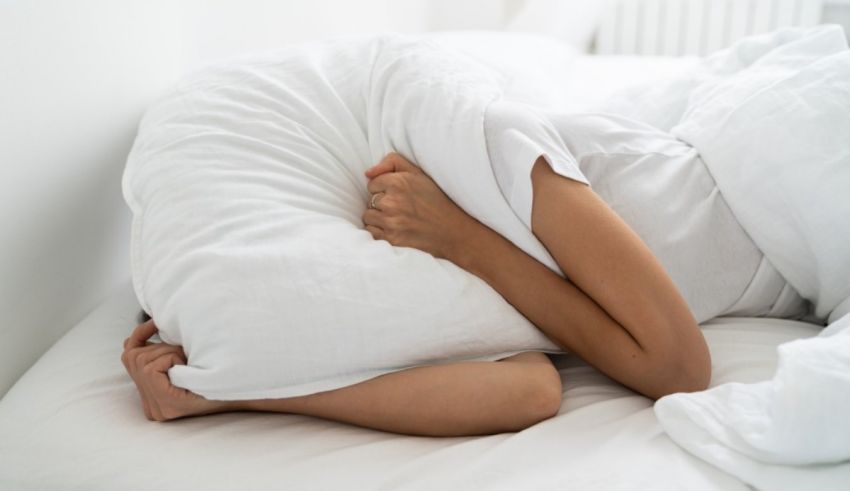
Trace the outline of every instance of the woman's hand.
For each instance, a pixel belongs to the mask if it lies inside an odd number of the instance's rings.
[[[187,390],[172,385],[167,375],[168,369],[177,364],[186,364],[187,360],[182,347],[163,343],[151,343],[146,341],[158,330],[152,319],[137,326],[124,343],[124,349],[121,360],[139,390],[147,419],[161,422],[189,416],[218,413],[230,410],[231,401],[220,401],[208,400]]]
[[[371,195],[369,205],[362,218],[366,228],[376,240],[385,240],[395,246],[416,248],[441,258],[450,259],[472,228],[481,225],[460,208],[418,167],[397,153],[390,153],[379,163],[366,171],[366,175],[370,180],[367,187]]]

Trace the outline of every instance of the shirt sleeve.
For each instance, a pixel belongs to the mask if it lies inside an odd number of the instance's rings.
[[[520,103],[501,101],[495,101],[489,105],[485,114],[484,125],[488,151],[494,174],[503,195],[514,212],[530,230],[533,198],[531,176],[532,167],[539,157],[543,157],[555,173],[590,186],[590,182],[580,169],[576,159],[570,152],[551,122],[533,107]]]

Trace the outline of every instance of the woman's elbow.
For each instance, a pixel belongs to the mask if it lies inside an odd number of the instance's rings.
[[[673,347],[655,361],[658,384],[647,395],[655,399],[671,394],[681,392],[694,392],[706,390],[710,384],[711,374],[711,359],[709,350],[701,331],[696,327],[697,336],[693,336],[689,342],[679,343]]]
[[[523,429],[555,416],[559,413],[562,401],[563,389],[558,371],[553,366],[540,366],[535,368],[535,375],[526,386],[516,407],[518,411],[518,429]]]
[[[667,395],[680,392],[696,392],[706,390],[710,384],[711,374],[711,369],[710,358],[699,356],[682,359],[671,368],[673,375],[656,399]]]

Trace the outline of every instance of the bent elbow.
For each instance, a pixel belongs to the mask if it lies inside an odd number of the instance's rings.
[[[525,392],[521,397],[521,402],[516,406],[520,413],[518,429],[523,429],[558,415],[562,403],[563,391],[559,372],[553,366],[540,366],[536,371],[533,381],[527,385]]]
[[[704,353],[690,353],[691,356],[687,355],[677,356],[675,361],[666,363],[665,376],[661,377],[662,382],[652,396],[655,400],[667,395],[682,392],[688,393],[706,390],[709,386],[711,378],[711,363],[707,348]]]
[[[705,390],[709,387],[711,376],[711,371],[710,362],[706,363],[697,362],[692,360],[687,360],[679,369],[680,376],[677,379],[670,393],[683,392],[696,392]]]
[[[711,358],[707,343],[699,330],[694,330],[700,336],[691,338],[691,342],[671,345],[666,349],[656,353],[654,360],[650,364],[656,368],[649,370],[654,376],[654,383],[650,384],[652,388],[644,394],[654,399],[675,393],[684,392],[696,392],[706,390],[709,386],[711,378]]]

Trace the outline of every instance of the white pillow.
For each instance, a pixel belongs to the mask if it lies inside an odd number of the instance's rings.
[[[505,98],[518,102],[544,107],[562,107],[567,99],[575,95],[564,92],[565,84],[576,77],[574,64],[580,52],[574,47],[554,37],[522,32],[472,31],[448,31],[428,34],[424,36],[441,46],[465,53],[493,70],[500,75]]]
[[[368,197],[363,172],[394,146],[438,162],[429,156],[451,143],[419,145],[401,130],[408,121],[429,126],[421,132],[437,137],[467,128],[481,133],[473,143],[483,150],[481,120],[455,94],[462,92],[490,97],[488,86],[470,83],[462,69],[467,60],[453,61],[444,66],[427,66],[427,61],[452,58],[427,46],[401,44],[380,70],[373,65],[393,39],[360,38],[305,45],[210,69],[191,77],[145,114],[124,175],[124,196],[133,212],[132,263],[134,285],[141,304],[157,321],[163,341],[184,346],[189,364],[170,368],[171,383],[209,398],[222,400],[289,397],[333,389],[413,366],[462,360],[491,360],[530,350],[560,350],[485,282],[449,262],[412,248],[398,248],[372,238],[360,222]],[[454,173],[472,172],[474,180],[450,191],[459,200],[481,200],[483,195],[470,192],[485,182],[501,200],[494,178],[465,166]],[[444,100],[460,113],[450,123],[427,112]],[[434,86],[439,75],[457,85],[457,91],[416,91],[416,83]],[[405,66],[404,76],[386,78],[387,90],[374,92],[377,78]],[[494,221],[517,220],[505,203],[494,209]],[[389,118],[388,136],[378,131],[383,117]],[[457,167],[468,162],[447,160],[444,164]],[[438,99],[417,100],[418,92]]]
[[[842,29],[836,26],[825,26],[804,30],[794,29],[775,33],[773,38],[789,41],[777,46],[768,38],[755,46],[760,48],[744,70],[732,63],[729,76],[718,76],[697,85],[691,93],[681,122],[671,131],[698,150],[739,222],[786,280],[805,298],[813,302],[816,316],[823,320],[850,295],[850,81],[850,54]]]

